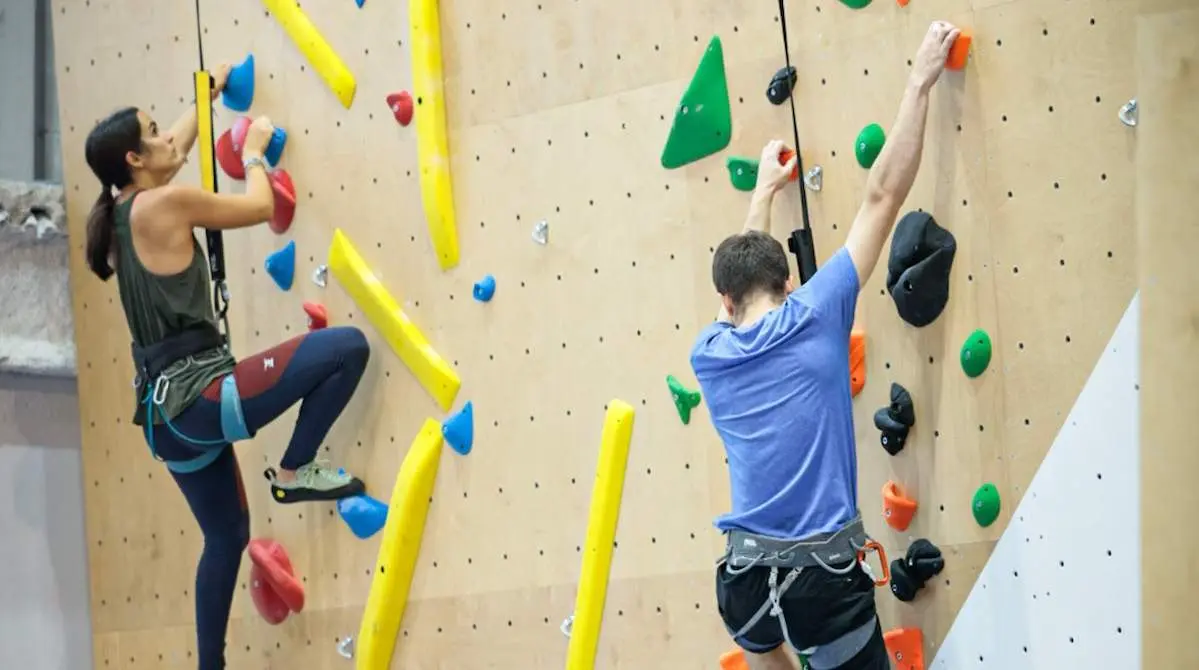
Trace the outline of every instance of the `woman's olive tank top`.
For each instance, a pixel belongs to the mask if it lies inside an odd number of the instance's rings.
[[[210,277],[207,262],[198,241],[193,237],[193,258],[187,268],[174,275],[156,275],[143,266],[134,248],[130,220],[135,194],[115,207],[116,276],[122,305],[134,343],[143,347],[158,343],[168,336],[199,324],[208,323],[216,326],[215,312],[209,299]],[[177,361],[165,370],[164,374],[169,380],[163,402],[154,410],[154,423],[173,418],[189,406],[213,380],[231,372],[236,362],[228,350],[221,347]],[[136,425],[145,425],[147,380],[141,380],[136,392],[137,407],[133,420]]]

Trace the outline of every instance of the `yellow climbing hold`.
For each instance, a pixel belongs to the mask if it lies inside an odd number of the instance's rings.
[[[458,265],[459,255],[456,222],[451,182],[450,161],[446,125],[446,116],[438,0],[410,0],[410,40],[412,51],[413,91],[420,184],[424,211],[432,243],[442,271]]]
[[[328,267],[369,320],[380,332],[425,389],[437,402],[443,411],[450,411],[461,383],[457,373],[431,346],[423,334],[404,312],[397,302],[373,273],[342,231],[338,228],[334,233],[328,260]]]
[[[262,0],[265,7],[271,12],[312,66],[315,69],[345,108],[350,108],[356,94],[356,80],[342,60],[312,23],[295,0]]]
[[[602,432],[598,463],[593,488],[589,520],[584,548],[580,579],[577,589],[576,602],[567,655],[567,670],[593,670],[595,662],[605,603],[634,421],[634,409],[629,403],[614,398],[609,404]]]
[[[356,670],[385,670],[390,667],[400,626],[405,610],[439,466],[442,441],[441,424],[427,418],[403,460],[394,486],[373,576],[357,639]]]

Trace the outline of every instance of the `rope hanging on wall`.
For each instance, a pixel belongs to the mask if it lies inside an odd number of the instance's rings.
[[[212,193],[217,193],[217,183],[214,143],[212,97],[213,80],[209,72],[205,69],[200,8],[200,0],[195,0],[195,9],[199,66],[194,75],[195,99],[197,118],[197,143],[200,159],[200,175],[203,188]],[[215,314],[222,323],[226,347],[231,349],[227,315],[229,299],[229,292],[226,282],[225,264],[222,233],[218,230],[206,230],[206,244],[211,280],[213,284],[213,305]]]
[[[801,284],[806,283],[817,270],[817,266],[804,178],[796,179],[800,195],[802,218],[802,227],[793,230],[788,241],[788,248],[796,257]],[[794,142],[798,173],[805,175],[799,138],[796,110],[793,91],[788,97],[790,103]],[[786,72],[792,72],[789,50],[789,45],[785,7],[785,0],[778,0],[779,18],[781,26],[785,60]]]

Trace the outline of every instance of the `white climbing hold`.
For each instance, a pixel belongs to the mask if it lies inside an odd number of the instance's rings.
[[[353,637],[349,636],[339,641],[337,645],[337,651],[343,658],[352,659],[354,654],[353,649]]]
[[[532,233],[532,237],[534,241],[545,246],[548,242],[548,221],[542,220],[535,224]]]
[[[1118,115],[1121,122],[1130,127],[1136,127],[1138,122],[1138,106],[1137,101],[1134,97],[1124,104],[1119,110]]]
[[[317,285],[323,288],[327,286],[328,266],[322,264],[315,269],[312,275],[312,281]]]
[[[563,620],[560,629],[564,636],[570,639],[573,625],[573,621],[574,617],[573,614]]]
[[[820,191],[822,187],[822,167],[817,165],[809,169],[804,176],[804,183],[809,190]]]

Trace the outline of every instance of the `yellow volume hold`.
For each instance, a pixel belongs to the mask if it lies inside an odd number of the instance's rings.
[[[412,49],[414,103],[420,182],[423,206],[432,243],[442,271],[458,265],[459,251],[451,179],[449,150],[448,146],[439,13],[439,0],[410,0],[410,41]]]
[[[318,73],[346,109],[351,108],[356,92],[356,80],[345,64],[317,29],[295,0],[262,0],[265,7],[271,12],[312,66]]]
[[[443,411],[450,411],[461,384],[459,377],[450,364],[435,351],[422,333],[403,311],[401,307],[373,273],[345,234],[338,228],[334,233],[328,260],[329,269],[370,321],[380,332],[427,392],[435,399]]]
[[[567,670],[593,670],[595,662],[605,603],[634,420],[634,408],[626,402],[616,399],[609,403],[602,434],[598,463],[592,498],[580,578],[567,656]]]
[[[402,618],[405,610],[439,466],[442,441],[441,424],[427,418],[400,466],[390,502],[376,564],[355,647],[356,670],[386,670],[390,667]]]

